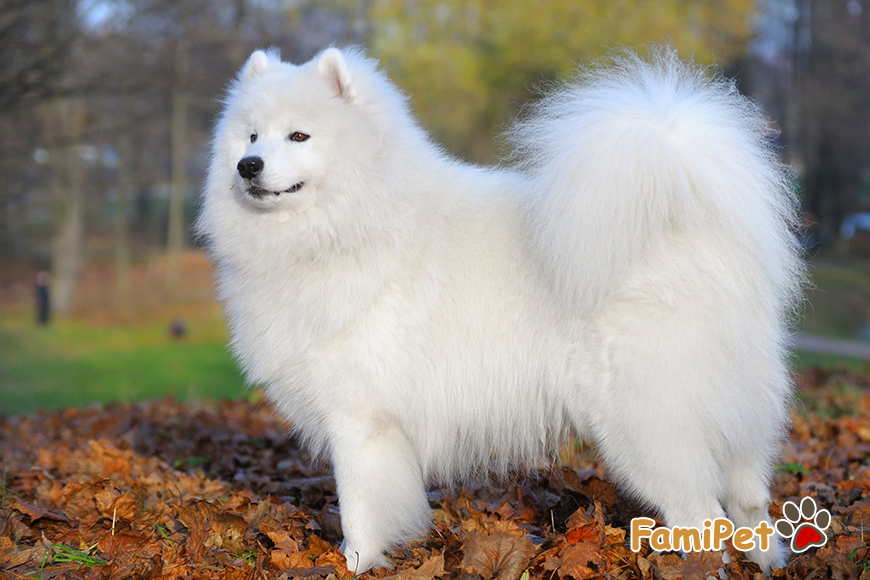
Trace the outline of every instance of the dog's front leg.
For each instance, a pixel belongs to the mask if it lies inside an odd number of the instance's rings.
[[[373,567],[392,567],[391,561],[382,553],[395,545],[423,534],[430,524],[431,513],[427,502],[422,469],[414,447],[398,423],[391,420],[376,418],[361,419],[345,417],[345,421],[333,429],[330,443],[332,463],[336,480],[344,539],[342,547],[350,571],[359,574]]]

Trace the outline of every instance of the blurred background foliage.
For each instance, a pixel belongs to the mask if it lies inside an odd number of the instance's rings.
[[[538,4],[525,2],[488,0],[476,2],[429,0],[411,3],[387,0],[372,3],[363,17],[368,26],[365,43],[395,79],[412,96],[423,123],[454,150],[473,159],[491,159],[494,129],[503,126],[543,81],[569,77],[577,63],[600,56],[609,48],[671,42],[684,54],[706,64],[712,62],[731,63],[742,54],[751,35],[752,0],[727,0],[720,2],[670,0],[648,3],[626,0],[562,0]]]
[[[243,383],[227,351],[225,329],[211,293],[211,268],[189,235],[208,155],[209,133],[227,83],[254,48],[275,46],[288,61],[303,62],[328,45],[362,45],[406,92],[423,125],[453,154],[476,163],[495,163],[505,152],[498,136],[547,83],[568,79],[575,67],[617,49],[670,42],[685,56],[720,68],[765,107],[777,130],[784,157],[794,168],[805,211],[806,231],[801,234],[812,261],[816,285],[801,323],[803,331],[861,342],[870,335],[870,0],[558,0],[534,3],[520,0],[227,0],[5,0],[0,15],[0,237],[0,413],[171,393],[184,397],[241,396]],[[34,282],[39,271],[50,273],[51,324],[35,324]],[[859,344],[849,357],[801,352],[797,363],[864,365]]]

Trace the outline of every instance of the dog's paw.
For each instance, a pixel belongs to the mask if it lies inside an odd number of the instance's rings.
[[[348,570],[356,575],[363,573],[375,567],[389,569],[393,569],[394,565],[389,558],[382,553],[369,550],[358,550],[351,546],[348,546],[345,540],[340,547],[340,551],[345,555]]]

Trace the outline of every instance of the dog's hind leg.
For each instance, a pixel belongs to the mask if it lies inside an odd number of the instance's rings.
[[[606,379],[593,392],[594,415],[589,412],[591,432],[608,468],[623,485],[640,499],[657,508],[669,526],[703,528],[705,522],[725,515],[719,500],[722,490],[720,455],[723,444],[717,428],[716,406],[717,366],[707,329],[695,319],[655,303],[623,304],[611,311],[601,328]]]
[[[350,419],[333,430],[330,445],[330,453],[336,480],[344,539],[343,549],[349,571],[359,574],[373,567],[393,567],[383,552],[393,546],[423,534],[430,523],[431,514],[426,497],[422,469],[412,445],[400,427],[391,421],[381,420],[362,421]]]
[[[736,528],[741,527],[756,528],[760,522],[766,522],[771,525],[768,510],[770,498],[768,485],[769,463],[763,445],[753,449],[746,449],[743,454],[735,455],[726,475],[724,501],[726,510]],[[767,575],[774,567],[783,567],[785,562],[781,544],[776,534],[769,536],[769,549],[763,552],[758,545],[746,554],[749,559],[758,563]]]

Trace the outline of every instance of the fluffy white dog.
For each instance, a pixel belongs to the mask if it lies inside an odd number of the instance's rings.
[[[254,52],[231,86],[216,131],[198,231],[207,239],[236,354],[251,383],[261,383],[313,452],[331,460],[337,482],[348,567],[359,572],[389,563],[384,550],[426,532],[431,517],[425,494],[427,481],[455,481],[549,459],[572,432],[591,439],[622,486],[660,511],[670,526],[695,526],[726,513],[738,527],[768,521],[769,480],[786,424],[790,381],[786,360],[789,317],[800,296],[803,266],[794,235],[796,205],[787,173],[768,142],[767,123],[755,105],[739,94],[732,83],[680,60],[671,49],[655,50],[648,60],[625,53],[549,95],[508,132],[516,155],[510,168],[485,168],[451,159],[419,127],[402,92],[360,51],[329,48],[302,66],[285,63],[275,52]],[[783,562],[779,545],[749,555],[767,569]]]

